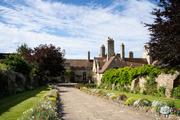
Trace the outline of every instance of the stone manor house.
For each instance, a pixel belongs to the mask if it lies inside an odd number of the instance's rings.
[[[88,52],[88,59],[67,59],[65,63],[65,65],[66,69],[70,69],[72,73],[71,72],[71,76],[68,80],[66,76],[66,82],[88,82],[92,81],[98,83],[96,84],[100,84],[101,83],[101,79],[105,71],[112,68],[120,68],[124,67],[129,66],[133,67],[140,66],[147,64],[151,64],[151,60],[149,56],[146,54],[148,53],[147,49],[145,49],[144,56],[144,58],[134,58],[133,52],[131,51],[129,51],[129,56],[127,59],[125,56],[125,46],[122,42],[121,47],[120,53],[118,53],[116,54],[114,50],[114,41],[112,38],[108,37],[107,44],[107,52],[104,44],[100,48],[100,52],[99,56],[95,57],[93,58],[95,59],[90,59],[90,52]]]

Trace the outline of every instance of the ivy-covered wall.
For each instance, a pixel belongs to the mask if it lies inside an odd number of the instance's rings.
[[[175,79],[179,76],[179,72],[175,71],[176,70],[170,69],[160,68],[155,66],[149,65],[143,65],[145,66],[135,67],[137,68],[127,67],[116,69],[111,69],[105,72],[102,78],[102,82],[100,86],[107,89],[116,89],[125,91],[129,91],[137,93],[138,92],[146,94],[149,94],[158,96],[162,96],[166,95],[166,96],[170,97],[172,92],[173,92],[174,83]]]

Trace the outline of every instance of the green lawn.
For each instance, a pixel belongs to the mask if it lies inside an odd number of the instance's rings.
[[[0,120],[16,120],[21,116],[23,112],[30,108],[38,102],[45,94],[45,93],[49,91],[48,87],[42,87],[32,90],[17,94],[17,95],[10,96],[0,99]]]

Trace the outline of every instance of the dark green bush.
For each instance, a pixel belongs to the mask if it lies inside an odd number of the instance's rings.
[[[167,106],[171,107],[175,107],[175,105],[174,101],[170,100],[165,102]]]
[[[19,73],[12,71],[0,71],[0,97],[7,95],[16,94],[16,93],[24,91],[25,87],[25,82],[26,80],[24,76],[20,73]]]
[[[20,56],[17,54],[12,54],[14,55],[10,55],[2,62],[7,65],[9,69],[14,71],[17,72],[22,73],[24,75],[30,75],[32,68],[32,66]]]
[[[180,99],[180,84],[179,86],[174,88],[173,91],[173,97]]]

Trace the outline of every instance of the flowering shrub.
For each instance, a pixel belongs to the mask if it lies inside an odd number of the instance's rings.
[[[162,106],[160,109],[160,113],[164,115],[166,115],[170,114],[171,110],[171,108],[169,106],[165,105],[166,106]]]
[[[156,110],[156,112],[158,112],[164,115],[174,114],[178,114],[177,113],[175,106],[175,103],[172,101],[160,102],[162,101],[153,101],[152,104],[152,108]]]
[[[23,114],[19,120],[59,120],[56,110],[56,102],[58,95],[57,97],[57,92],[56,90],[52,90],[44,97],[45,98],[36,105],[32,108],[24,112],[23,113]]]

